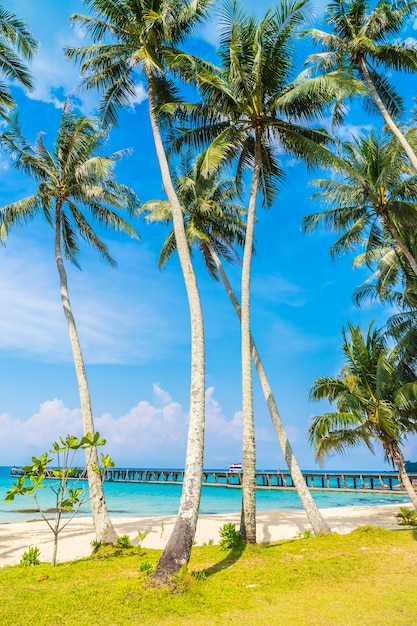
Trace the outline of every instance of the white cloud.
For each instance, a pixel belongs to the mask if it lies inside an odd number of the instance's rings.
[[[142,400],[127,413],[118,417],[105,413],[95,418],[96,430],[107,440],[105,451],[111,454],[116,464],[122,467],[127,465],[139,467],[153,466],[174,467],[183,467],[186,447],[188,423],[188,415],[180,404],[171,399],[171,395],[156,383],[152,387],[157,397],[156,406],[147,400]],[[61,400],[55,399],[41,404],[38,412],[26,419],[17,419],[7,414],[0,414],[0,455],[3,464],[19,464],[28,462],[30,457],[49,449],[53,441],[68,434],[81,436],[81,409],[68,409]],[[230,420],[224,414],[222,408],[214,396],[214,388],[208,388],[206,396],[207,443],[206,458],[218,458],[229,459],[235,454],[240,456],[241,424],[241,412],[235,412]],[[265,440],[265,433],[260,432],[260,440]]]
[[[240,411],[235,412],[231,420],[225,419],[222,408],[218,401],[214,397],[214,387],[209,387],[206,392],[206,429],[208,434],[213,434],[217,437],[221,436],[221,437],[226,439],[231,443],[234,441],[240,441],[242,434],[242,412]]]
[[[371,125],[362,124],[364,125],[358,125],[346,123],[339,127],[336,131],[337,136],[342,140],[349,141],[357,137],[362,134],[366,134],[371,131],[374,127]]]
[[[136,105],[140,105],[142,102],[146,100],[148,96],[144,84],[140,82],[136,84],[135,85],[135,93],[134,97],[131,98],[131,108],[134,109]]]
[[[153,391],[156,402],[163,404],[161,405],[166,405],[172,401],[171,395],[167,392],[162,389],[160,385],[160,383],[154,383],[153,386]]]
[[[32,455],[36,455],[49,450],[53,441],[59,440],[60,435],[64,437],[68,434],[79,436],[81,432],[81,409],[67,409],[61,400],[55,399],[44,402],[40,406],[39,411],[27,419],[16,419],[7,414],[0,414],[0,455],[4,464],[24,463],[29,462]]]

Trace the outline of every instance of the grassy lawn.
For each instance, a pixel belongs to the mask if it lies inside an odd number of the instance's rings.
[[[0,625],[5,626],[106,626],[178,624],[201,625],[241,624],[247,626],[349,625],[374,626],[417,624],[417,530],[388,531],[371,527],[363,527],[347,535],[337,535],[281,542],[225,552],[214,546],[195,547],[189,567],[175,580],[170,591],[149,584],[149,578],[139,567],[147,561],[157,562],[160,551],[135,548],[124,551],[118,556],[99,556],[51,567],[48,563],[26,568],[20,566],[0,568]]]

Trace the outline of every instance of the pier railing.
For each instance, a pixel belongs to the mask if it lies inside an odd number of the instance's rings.
[[[403,487],[398,474],[394,472],[354,473],[337,473],[303,472],[304,478],[308,487],[312,490],[375,491],[402,491]],[[182,484],[185,470],[150,469],[130,469],[109,468],[102,470],[103,481],[120,482],[176,484]],[[295,490],[295,487],[289,472],[257,471],[256,476],[257,488],[274,489]],[[242,484],[242,472],[236,472],[212,470],[203,472],[203,485],[240,488]],[[86,478],[85,468],[80,468],[74,478]],[[408,473],[415,487],[417,488],[417,473]],[[12,468],[12,476],[19,476],[23,472],[18,468]],[[51,479],[53,474],[51,469]]]

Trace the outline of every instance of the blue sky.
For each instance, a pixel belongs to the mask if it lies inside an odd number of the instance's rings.
[[[110,269],[94,252],[83,246],[80,258],[82,271],[67,265],[70,293],[85,359],[97,429],[108,439],[107,448],[118,466],[183,467],[189,403],[189,321],[185,292],[177,260],[173,258],[162,273],[157,269],[158,253],[167,231],[163,226],[147,225],[137,219],[141,242],[110,233],[102,233],[119,267]],[[332,262],[327,251],[335,236],[324,232],[304,237],[299,226],[303,215],[320,208],[307,200],[312,191],[307,182],[320,173],[308,175],[303,165],[288,159],[284,162],[288,180],[270,211],[258,210],[257,251],[253,264],[252,321],[253,332],[294,450],[302,469],[318,467],[305,437],[312,415],[325,409],[325,405],[309,403],[308,391],[316,375],[336,374],[341,368],[341,328],[348,320],[365,326],[375,317],[382,325],[384,318],[381,308],[355,308],[350,297],[354,288],[367,274],[351,268],[351,257]],[[81,433],[79,401],[66,326],[60,302],[58,278],[53,253],[53,231],[41,218],[15,230],[0,253],[0,465],[24,463],[35,453],[46,450],[59,435]],[[53,142],[65,98],[72,94],[85,114],[94,114],[98,96],[75,91],[79,81],[78,68],[64,58],[62,46],[80,44],[80,33],[70,27],[67,17],[76,11],[85,12],[81,0],[7,0],[6,6],[27,21],[42,47],[31,65],[37,87],[30,95],[14,87],[24,131],[32,141],[40,130],[45,133],[45,142]],[[207,353],[207,432],[205,468],[224,467],[241,458],[240,334],[236,317],[221,286],[210,280],[200,259],[194,257],[205,317]],[[136,104],[121,114],[119,126],[112,131],[108,149],[133,148],[133,153],[118,165],[118,180],[133,187],[142,201],[163,196],[158,167],[151,139],[145,90],[138,84]],[[285,467],[256,378],[254,385],[258,469]],[[0,155],[0,205],[33,193],[33,183],[13,170],[4,155]],[[347,456],[330,459],[324,467],[330,469],[385,469],[382,450],[378,448],[374,457],[366,450],[356,449]],[[367,118],[359,106],[354,106],[341,133],[346,137],[379,124],[379,118]],[[215,24],[213,20],[193,43],[201,55],[213,54]],[[411,439],[404,448],[406,458],[417,460],[417,442]],[[240,281],[238,267],[229,267],[228,274],[238,292]],[[411,80],[403,77],[404,89],[411,109]],[[269,2],[258,0],[256,10],[263,13]],[[316,2],[317,21],[326,3]],[[417,36],[412,24],[408,36]]]

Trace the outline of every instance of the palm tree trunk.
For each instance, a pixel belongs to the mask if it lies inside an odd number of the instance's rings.
[[[397,442],[393,442],[387,447],[384,446],[387,452],[387,454],[393,461],[398,469],[400,480],[406,491],[406,492],[410,499],[417,513],[417,494],[414,488],[407,472],[405,468],[405,464],[404,457],[400,448]]]
[[[382,216],[395,242],[409,263],[412,270],[417,277],[417,263],[411,252],[409,251],[396,227],[389,216],[388,212],[384,212]]]
[[[189,304],[191,327],[191,368],[190,413],[185,468],[182,492],[177,520],[171,535],[160,559],[154,578],[165,581],[189,561],[197,525],[201,493],[203,465],[205,416],[205,356],[203,319],[200,298],[185,232],[182,210],[172,183],[168,164],[156,116],[156,106],[152,73],[148,71],[148,94],[151,125],[164,188],[170,204],[178,253],[184,279]]]
[[[366,61],[362,58],[360,61],[361,68],[366,82],[373,99],[379,110],[385,122],[391,131],[397,138],[407,155],[414,169],[417,171],[417,157],[404,135],[395,123],[384,105],[382,100],[379,95],[366,65]]]
[[[253,247],[256,204],[261,164],[261,129],[257,128],[255,132],[255,144],[254,167],[251,185],[242,268],[241,285],[241,349],[242,371],[242,418],[243,422],[242,451],[243,472],[242,483],[242,510],[240,530],[242,541],[252,544],[256,544],[256,459],[255,436],[253,401],[253,388],[250,325],[250,294],[251,264]]]
[[[323,518],[308,488],[293,451],[285,431],[275,400],[270,384],[254,341],[251,334],[251,353],[262,389],[263,393],[280,446],[294,485],[296,489],[310,524],[315,535],[322,534],[328,534],[332,531]],[[214,262],[218,270],[223,283],[240,321],[241,318],[241,311],[239,303],[229,281],[223,266],[219,258],[214,249],[210,246],[210,252]]]
[[[88,383],[79,339],[71,307],[67,282],[67,277],[61,253],[61,241],[60,237],[62,204],[57,200],[56,205],[55,255],[60,281],[60,293],[67,325],[76,373],[81,407],[83,430],[84,435],[95,433]],[[117,534],[111,522],[107,509],[101,476],[97,469],[99,465],[97,449],[95,446],[86,449],[86,464],[90,498],[94,527],[97,541],[104,543],[114,543],[117,538]]]

